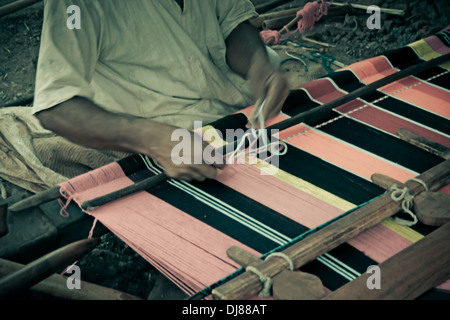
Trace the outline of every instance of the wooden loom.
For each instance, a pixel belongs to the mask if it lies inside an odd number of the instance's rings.
[[[388,257],[381,252],[372,252],[375,246],[364,247],[366,254],[361,251],[362,242],[381,240],[380,245],[388,246],[378,235],[390,235],[398,240],[395,251],[399,252],[409,247],[414,248],[411,244],[417,241],[432,230],[422,225],[410,228],[397,226],[388,218],[399,210],[400,203],[392,200],[381,188],[377,189],[366,182],[375,173],[384,173],[402,182],[409,178],[419,175],[431,191],[444,186],[440,191],[448,193],[448,163],[417,148],[410,146],[391,136],[399,130],[406,128],[420,134],[446,150],[450,145],[448,137],[448,109],[433,105],[439,101],[448,107],[448,90],[445,86],[448,81],[447,64],[432,68],[434,73],[430,75],[429,70],[422,71],[420,75],[416,75],[386,86],[377,92],[378,95],[366,96],[359,100],[352,100],[332,111],[325,112],[325,117],[335,120],[320,128],[311,128],[323,123],[323,119],[316,123],[308,123],[309,126],[295,125],[280,132],[280,137],[288,141],[290,149],[305,162],[304,167],[312,168],[308,162],[319,161],[320,165],[316,169],[331,170],[326,173],[346,171],[344,176],[339,176],[342,181],[336,181],[332,186],[320,186],[320,179],[326,180],[326,177],[309,177],[307,183],[304,173],[298,172],[299,168],[294,168],[292,172],[287,171],[282,159],[280,159],[281,172],[276,176],[262,177],[257,176],[258,171],[253,168],[229,169],[227,173],[231,177],[219,176],[219,182],[245,195],[252,186],[262,195],[251,194],[255,201],[267,207],[271,206],[272,213],[289,211],[289,204],[264,199],[268,194],[263,192],[262,188],[272,186],[290,194],[299,201],[304,201],[302,208],[308,208],[305,202],[319,198],[323,201],[329,201],[324,205],[331,214],[316,211],[317,217],[303,225],[303,231],[309,235],[298,243],[305,241],[311,243],[324,241],[329,221],[339,224],[340,236],[330,235],[333,242],[324,247],[312,244],[309,251],[301,250],[302,260],[295,262],[296,269],[324,254],[339,255],[338,251],[330,252],[328,251],[347,241],[344,247],[360,258],[364,256],[373,264],[383,263]],[[397,71],[388,64],[395,64],[396,57],[408,54],[421,56],[432,51],[422,49],[427,45],[437,50],[444,50],[445,46],[437,47],[438,37],[412,45],[390,55],[388,60],[383,57],[371,58],[373,70],[366,72],[368,65],[357,64],[351,67],[352,71],[342,71],[330,76],[330,79],[321,79],[293,91],[284,109],[284,113],[273,121],[278,123],[316,106],[327,103],[342,96],[342,90],[353,91],[359,83],[350,82],[348,89],[342,85],[342,79],[356,74],[362,83],[370,83],[380,77]],[[259,291],[261,283],[256,275],[246,272],[212,291],[215,298],[244,298]],[[412,95],[421,93],[423,86],[439,94],[429,98],[435,100],[423,107],[413,106],[413,101],[403,102],[405,98],[402,89],[411,87]],[[370,145],[366,148],[358,144],[359,139],[366,141],[364,135],[377,138],[381,141],[394,141],[399,156],[376,151]],[[389,109],[390,105],[385,103],[390,102],[393,96],[420,113],[432,117],[410,120],[409,115],[400,115]],[[272,258],[258,266],[261,272],[272,277],[285,268],[287,264],[284,260]],[[369,197],[362,201],[356,199],[352,203],[340,189],[350,188],[355,194],[362,189]],[[106,217],[109,204],[92,213],[107,226],[113,222]],[[225,244],[214,245],[224,249],[230,243],[246,249],[256,255],[262,255],[258,250],[247,245],[242,246],[227,237]],[[228,260],[224,264],[222,275],[211,277],[219,280],[230,271],[240,266]],[[355,167],[344,157],[346,153],[357,154],[362,158],[361,165]],[[418,194],[423,191],[423,186],[412,181],[406,183],[410,191]],[[406,152],[413,152],[414,155],[423,159],[423,163],[418,164],[403,158]],[[369,210],[370,221],[351,218],[359,211]],[[351,126],[359,136],[345,136],[339,131],[347,126]],[[239,114],[229,119],[235,125],[240,122],[245,126],[245,116]],[[335,157],[317,147],[318,143],[340,154]],[[171,272],[165,273],[176,282],[183,272]],[[252,178],[259,179],[254,184],[247,182],[245,188],[238,185],[244,180]],[[208,283],[192,285],[194,290],[184,289],[189,293],[210,284],[214,281]],[[212,125],[219,129],[227,127],[228,123],[217,123]],[[375,227],[359,235],[355,241],[354,236],[371,225]],[[316,265],[305,266],[305,270],[321,269]],[[430,125],[435,118],[439,120],[437,129]],[[434,56],[425,56],[425,60],[444,54],[435,51]],[[357,283],[356,279],[350,282],[341,280],[337,286],[344,288],[342,282]],[[445,273],[433,282],[441,281],[449,275]],[[222,260],[228,259],[223,252],[217,254]],[[169,207],[158,202],[158,206],[163,210]],[[146,195],[132,196],[137,201]],[[366,265],[358,268],[361,275],[367,264],[366,260]],[[353,220],[352,224],[343,227],[348,220]],[[346,114],[340,119],[335,119],[340,113]],[[381,211],[374,215],[370,208]],[[174,205],[175,199],[165,199]],[[444,85],[442,92],[435,88]],[[442,170],[443,174],[435,175],[436,171]],[[270,250],[265,251],[278,250],[279,246],[275,246]],[[438,283],[427,283],[428,288]],[[361,107],[374,100],[378,102]],[[448,250],[443,256],[449,258]],[[120,202],[132,201],[128,198]],[[204,220],[199,215],[196,220]],[[330,291],[338,292],[337,287]],[[292,232],[300,234],[299,229]],[[387,92],[389,98],[383,98]],[[289,215],[288,219],[297,219]],[[434,108],[431,113],[427,108]],[[306,213],[301,213],[303,220]],[[369,166],[363,165],[366,160]],[[306,129],[306,133],[298,134]],[[353,211],[355,205],[359,208]],[[448,232],[443,235],[448,238]],[[445,265],[446,260],[440,260]],[[347,210],[348,214],[341,215]],[[352,232],[345,233],[345,229]],[[448,227],[439,230],[448,230]],[[336,86],[341,88],[336,91]],[[244,113],[250,112],[249,108]],[[164,191],[165,186],[160,187]],[[156,260],[151,261],[158,264]],[[367,201],[366,205],[362,206]]]

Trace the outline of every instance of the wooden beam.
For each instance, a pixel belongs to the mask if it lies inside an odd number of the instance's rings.
[[[369,289],[367,284],[372,273],[364,273],[359,277],[333,292],[324,298],[324,300],[400,300],[415,299],[430,289],[440,284],[450,278],[450,223],[446,224],[400,252],[379,265],[380,287],[378,288]]]
[[[284,250],[283,253],[290,257],[294,264],[295,269],[297,269],[349,240],[360,233],[392,216],[400,210],[401,206],[401,202],[396,202],[392,200],[390,194],[384,194],[363,206],[342,216],[342,217],[296,243]],[[241,300],[259,292],[262,288],[261,283],[258,277],[251,273],[246,272],[213,290],[212,294],[215,299],[226,300]],[[424,181],[430,190],[436,190],[450,182],[450,159],[418,176],[420,180]],[[272,261],[269,259],[258,266],[259,271],[263,274],[271,278],[289,266],[280,259]],[[410,189],[411,194],[416,195],[424,191],[424,187],[420,184],[410,181],[404,184]]]
[[[22,200],[17,202],[9,207],[9,211],[13,212],[17,212],[32,208],[49,201],[58,199],[61,195],[59,186],[55,186],[47,190],[26,198]]]
[[[98,243],[99,239],[94,238],[75,242],[52,252],[28,264],[23,268],[0,279],[0,299],[6,299],[25,290],[46,278],[52,274],[66,268],[92,250]]]
[[[68,289],[67,284],[68,277],[58,274],[54,274],[52,275],[33,286],[29,289],[32,294],[62,300],[143,300],[140,298],[130,294],[84,281],[80,281],[80,285],[81,289],[77,290]],[[2,259],[0,259],[0,277],[7,276],[7,275],[18,271],[25,267],[24,265],[14,262]]]

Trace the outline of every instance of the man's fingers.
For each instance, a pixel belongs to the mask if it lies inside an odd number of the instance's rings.
[[[279,114],[286,99],[290,91],[288,86],[287,81],[282,75],[278,73],[274,73],[267,81],[267,85],[266,102],[264,106],[264,119],[268,120]]]

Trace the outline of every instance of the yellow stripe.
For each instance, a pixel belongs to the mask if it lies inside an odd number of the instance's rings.
[[[427,61],[428,61],[441,56],[441,54],[433,50],[431,46],[424,40],[422,39],[410,44],[409,46],[414,49],[417,54],[423,59]],[[440,65],[443,68],[450,70],[450,61]]]
[[[312,184],[306,181],[273,166],[273,165],[263,162],[259,161],[259,163],[255,165],[255,167],[269,174],[273,172],[277,172],[273,176],[282,181],[308,194],[313,196],[318,199],[344,211],[348,211],[357,206],[335,195]]]
[[[406,226],[401,225],[395,222],[393,218],[387,218],[386,220],[382,222],[383,225],[400,235],[406,239],[412,242],[416,242],[424,237],[423,235],[410,228]]]

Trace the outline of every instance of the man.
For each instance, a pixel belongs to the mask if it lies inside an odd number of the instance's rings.
[[[33,112],[44,127],[77,144],[96,149],[121,151],[145,154],[157,160],[170,177],[187,180],[202,180],[215,177],[217,169],[223,167],[219,164],[192,164],[174,165],[170,157],[175,144],[171,139],[172,131],[179,127],[191,129],[194,121],[210,122],[255,103],[259,106],[265,98],[264,115],[267,120],[278,113],[289,91],[284,77],[269,61],[267,51],[257,31],[247,21],[257,15],[249,0],[112,0],[104,1],[82,0],[46,0]],[[70,28],[69,18],[78,19],[78,28]]]

